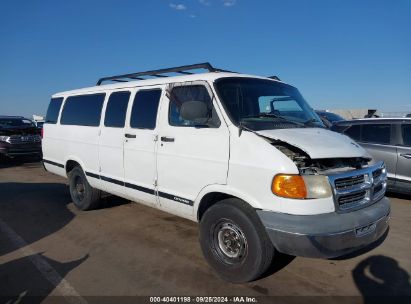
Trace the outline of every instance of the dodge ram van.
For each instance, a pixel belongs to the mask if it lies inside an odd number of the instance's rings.
[[[377,162],[360,146],[347,136],[327,130],[318,116],[295,87],[281,81],[276,77],[261,77],[235,73],[215,68],[207,63],[107,77],[99,79],[96,86],[59,93],[52,96],[44,126],[43,143],[43,159],[45,170],[67,178],[73,203],[82,211],[98,208],[102,191],[151,206],[199,223],[199,239],[205,259],[223,279],[233,282],[244,282],[257,279],[263,274],[280,253],[298,256],[325,258],[339,257],[355,251],[383,238],[387,231],[390,214],[390,202],[385,196],[387,173],[383,162]]]

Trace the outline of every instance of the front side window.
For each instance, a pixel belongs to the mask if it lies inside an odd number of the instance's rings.
[[[107,127],[123,128],[125,124],[125,120],[126,116],[127,108],[130,96],[130,91],[123,91],[121,92],[115,92],[110,95],[107,105],[106,110],[104,124]]]
[[[131,114],[130,125],[132,128],[143,129],[155,129],[159,102],[160,100],[162,89],[153,89],[151,90],[141,90],[136,93],[134,100]]]
[[[169,114],[169,124],[172,126],[195,127],[216,128],[220,126],[220,121],[216,112],[213,106],[211,97],[207,89],[204,85],[189,85],[185,86],[177,86],[171,89],[170,93]],[[205,116],[191,119],[185,119],[182,114],[182,110],[188,103],[192,103],[194,102],[203,106],[206,111]]]
[[[262,79],[237,77],[231,77],[229,78],[222,78],[216,81],[216,89],[221,100],[232,121],[237,125],[242,124],[253,130],[261,130],[283,128],[310,127],[325,127],[319,117],[307,103],[296,88],[279,82]]]
[[[104,92],[99,94],[74,96],[68,97],[64,105],[60,121],[62,125],[94,126],[99,126],[100,122],[102,108],[105,96]]]
[[[56,124],[58,119],[59,114],[62,102],[63,102],[63,98],[62,97],[60,98],[52,98],[49,105],[46,116],[45,123],[54,124]]]
[[[362,142],[381,144],[390,144],[391,125],[389,124],[365,124],[362,128]]]
[[[402,125],[402,130],[403,144],[406,146],[410,146],[411,148],[411,124],[406,124]]]

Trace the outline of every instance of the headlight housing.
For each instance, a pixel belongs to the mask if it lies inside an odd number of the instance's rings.
[[[303,176],[307,189],[307,198],[324,198],[332,196],[332,192],[330,183],[329,182],[328,177],[323,175],[306,175],[308,176]]]
[[[0,142],[5,142],[10,143],[10,136],[0,136]]]
[[[313,199],[324,198],[332,196],[331,186],[330,185],[327,177],[323,175],[305,175],[307,176],[284,174],[279,174],[274,177],[272,184],[272,192],[276,195],[287,198],[300,199]]]

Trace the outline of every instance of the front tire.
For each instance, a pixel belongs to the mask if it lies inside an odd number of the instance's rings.
[[[209,264],[213,267],[220,277],[227,281],[235,283],[249,282],[257,279],[264,274],[273,261],[275,250],[263,226],[254,209],[243,201],[233,198],[223,200],[209,208],[202,217],[200,224],[200,242],[203,253]]]
[[[101,196],[101,191],[90,186],[82,169],[78,165],[69,172],[69,182],[70,194],[74,204],[78,209],[83,210],[90,210],[98,208],[100,204]]]

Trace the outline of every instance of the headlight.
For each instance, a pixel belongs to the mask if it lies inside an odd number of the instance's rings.
[[[0,136],[0,141],[5,142],[11,143],[10,142],[10,137],[8,136]]]
[[[305,182],[307,190],[307,198],[324,198],[332,196],[332,193],[330,184],[327,177],[323,175],[306,175],[308,176],[303,176],[303,178]]]
[[[330,185],[326,176],[318,175],[306,175],[308,176],[279,174],[274,177],[272,184],[272,192],[277,195],[283,197],[287,198],[302,199],[309,199],[330,197],[332,194]]]

